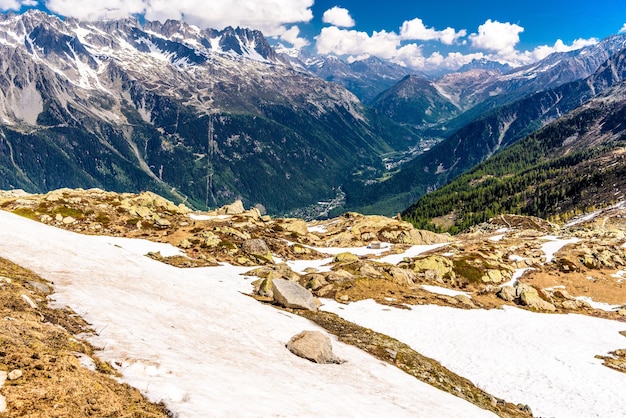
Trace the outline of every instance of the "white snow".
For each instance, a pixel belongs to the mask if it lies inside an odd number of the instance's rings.
[[[89,338],[93,344],[103,348],[99,354],[102,359],[118,365],[122,380],[138,388],[154,401],[163,401],[177,415],[183,417],[222,416],[369,416],[477,417],[493,415],[451,395],[435,389],[353,347],[334,341],[335,354],[348,361],[340,365],[318,365],[292,355],[284,346],[291,336],[303,330],[320,328],[307,320],[261,304],[239,292],[250,289],[249,280],[240,274],[248,269],[227,266],[195,269],[179,269],[140,255],[148,251],[166,251],[165,246],[142,241],[134,242],[74,234],[0,211],[0,255],[33,270],[54,282],[56,305],[69,305],[92,325],[98,334]]]
[[[432,293],[445,295],[450,296],[467,295],[471,295],[471,292],[465,292],[441,287],[437,286],[427,285],[422,285],[421,287],[426,290]]]
[[[508,286],[515,287],[519,280],[527,270],[532,270],[532,268],[521,268],[515,270],[511,278],[508,282],[505,283],[500,285],[499,287],[503,287]]]
[[[585,296],[579,296],[581,297],[576,297],[576,299],[586,302],[595,309],[597,309],[609,312],[615,311],[622,305],[611,305],[606,303],[594,301],[591,297]]]
[[[543,244],[541,248],[545,255],[546,259],[546,264],[551,262],[554,258],[554,254],[566,245],[578,242],[579,240],[578,238],[560,239],[554,236],[545,236],[541,238],[550,241],[544,244]]]
[[[414,306],[409,310],[381,306],[370,300],[343,305],[331,300],[324,300],[323,310],[334,312],[348,320],[403,341],[422,354],[440,361],[444,366],[469,379],[489,393],[515,403],[529,404],[535,416],[564,418],[623,417],[626,410],[626,397],[624,391],[626,376],[602,365],[595,355],[603,355],[625,345],[626,341],[618,332],[626,329],[626,324],[582,315],[540,314],[506,306],[493,310],[464,310],[430,305]]]
[[[490,240],[496,242],[500,241],[504,238],[505,234],[497,234],[499,235],[495,235],[488,238]]]
[[[397,264],[402,261],[406,258],[411,258],[421,254],[428,251],[442,247],[448,245],[446,242],[441,244],[419,245],[413,246],[403,253],[399,254],[394,254],[380,258],[378,261],[387,263],[392,264]]]
[[[212,215],[196,214],[192,213],[188,216],[193,220],[202,221],[218,219],[219,220],[228,219],[232,216],[228,215]]]

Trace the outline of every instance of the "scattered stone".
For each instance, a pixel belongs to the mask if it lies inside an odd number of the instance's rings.
[[[242,214],[246,211],[241,200],[236,200],[236,201],[229,205],[225,206],[225,213],[228,215],[237,215]]]
[[[517,286],[517,293],[519,297],[522,304],[536,310],[552,312],[556,311],[556,307],[551,303],[541,298],[538,290],[535,288],[527,284],[522,283]]]
[[[293,354],[319,364],[339,364],[343,362],[333,354],[331,340],[327,335],[319,331],[304,331],[292,337],[286,346]]]
[[[21,297],[31,308],[36,309],[38,308],[37,304],[28,296],[24,294],[22,294]]]
[[[286,308],[300,309],[304,309],[313,311],[317,311],[318,307],[311,292],[299,284],[290,280],[278,279],[274,279],[272,282],[272,288],[273,298],[276,303]]]
[[[46,284],[34,281],[26,281],[25,284],[26,286],[31,288],[37,291],[45,294],[49,294],[53,291],[51,287]]]
[[[188,249],[192,247],[193,246],[191,242],[187,239],[184,239],[179,242],[178,247],[185,249]]]
[[[341,253],[336,255],[334,259],[334,262],[345,262],[347,263],[356,261],[360,260],[358,256],[349,252],[343,252]]]
[[[11,381],[16,380],[22,377],[23,375],[23,374],[22,370],[18,369],[15,369],[8,373],[7,378],[7,379]]]
[[[516,298],[517,300],[517,294],[516,289],[511,286],[502,286],[498,292],[496,294],[497,296],[506,301],[511,302],[515,301]]]
[[[242,245],[242,250],[246,253],[253,256],[261,261],[273,264],[274,263],[271,252],[266,242],[263,239],[257,238],[255,239],[249,239],[244,241]]]
[[[76,222],[76,219],[71,216],[67,216],[63,218],[62,219],[62,223],[66,225],[68,225],[72,224]]]

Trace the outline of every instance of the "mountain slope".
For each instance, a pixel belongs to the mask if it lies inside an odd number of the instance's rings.
[[[423,197],[402,214],[419,227],[447,230],[454,232],[483,221],[501,213],[514,213],[566,220],[575,214],[617,201],[623,200],[626,184],[626,82],[621,82],[579,108],[489,159],[442,188]]]
[[[204,30],[176,21],[139,23],[133,19],[95,22],[64,21],[33,10],[22,15],[3,15],[0,24],[0,84],[1,151],[0,156],[0,187],[20,187],[30,191],[42,191],[58,187],[98,187],[123,191],[150,189],[196,206],[218,206],[241,196],[249,205],[260,204],[273,214],[327,199],[351,172],[362,165],[381,165],[380,154],[413,146],[416,139],[410,132],[393,136],[378,128],[380,121],[370,121],[358,99],[341,86],[320,79],[289,65],[273,51],[260,32],[243,29]]]
[[[346,185],[347,207],[372,212],[392,213],[400,211],[426,193],[434,190],[494,154],[499,150],[514,143],[537,129],[574,109],[605,89],[626,78],[626,62],[624,50],[601,65],[597,72],[586,79],[565,84],[554,89],[532,95],[508,105],[496,108],[458,130],[455,134],[403,166],[401,170],[389,179],[383,182],[364,187],[357,183]]]
[[[447,120],[459,113],[459,109],[438,91],[429,80],[416,76],[408,75],[391,88],[377,96],[372,103],[372,108],[384,115],[397,122],[421,127]]]

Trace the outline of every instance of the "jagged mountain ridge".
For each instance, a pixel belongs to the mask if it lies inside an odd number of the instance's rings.
[[[274,52],[260,32],[244,29],[204,30],[176,21],[139,23],[133,19],[92,22],[60,19],[35,10],[22,15],[4,14],[0,21],[0,46],[3,89],[0,98],[1,142],[0,169],[5,175],[1,187],[21,187],[34,192],[65,186],[80,187],[101,187],[114,190],[152,190],[198,205],[205,203],[217,205],[241,196],[249,204],[259,203],[274,212],[310,204],[328,196],[358,164],[379,164],[378,154],[411,145],[411,134],[384,138],[386,130],[368,118],[359,100],[342,86],[324,81],[289,64]]]
[[[486,101],[502,105],[520,98],[526,95],[555,88],[566,83],[586,78],[596,72],[600,65],[613,55],[626,47],[626,35],[613,35],[593,45],[584,47],[574,51],[554,53],[537,62],[505,72],[489,69],[491,77],[482,77],[476,84],[476,76],[474,72],[460,71],[446,75],[436,80],[435,84],[463,110],[467,110]],[[467,79],[472,85],[472,89],[467,88]]]
[[[375,99],[377,95],[392,87],[404,77],[412,73],[408,68],[374,57],[348,63],[334,56],[327,57],[301,57],[299,60],[302,66],[317,76],[326,80],[340,84],[352,92],[364,103],[369,104]]]

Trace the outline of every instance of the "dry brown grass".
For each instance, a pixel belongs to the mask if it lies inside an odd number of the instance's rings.
[[[6,398],[7,410],[4,416],[17,417],[82,417],[86,416],[109,417],[165,417],[170,416],[164,405],[150,403],[136,389],[118,382],[111,367],[97,358],[91,345],[72,335],[89,330],[88,325],[79,317],[68,310],[52,309],[47,306],[45,292],[32,285],[36,283],[47,284],[44,280],[32,272],[0,257],[0,370],[8,372],[18,369],[24,373],[20,379],[6,381],[0,392]],[[93,361],[96,371],[83,366],[78,359],[79,354],[89,356]],[[35,310],[21,295],[26,296],[38,305]]]

